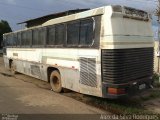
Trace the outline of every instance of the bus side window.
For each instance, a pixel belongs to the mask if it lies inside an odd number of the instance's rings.
[[[21,45],[24,47],[26,44],[27,35],[25,31],[24,32],[23,30],[22,35]]]
[[[10,39],[8,34],[6,37],[6,46],[9,47],[10,45]]]
[[[47,45],[54,45],[55,43],[55,27],[54,26],[50,26],[49,28],[48,26],[48,36]]]
[[[63,45],[65,41],[65,25],[63,24],[59,24],[61,25],[56,25],[56,38],[55,45]]]
[[[94,25],[93,24],[94,22],[92,18],[89,19],[81,20],[80,37],[80,45],[91,45],[93,40],[94,34]]]
[[[24,47],[29,47],[31,44],[32,32],[30,31],[23,31],[21,37],[21,45]],[[19,35],[19,37],[20,37],[20,36]]]
[[[32,39],[32,31],[30,30],[28,31],[26,31],[26,38],[25,43],[26,47],[30,47]]]
[[[20,47],[21,43],[21,32],[17,33],[17,47]]]
[[[71,22],[67,24],[67,45],[78,45],[79,41],[79,34],[80,30],[79,32],[80,28],[80,21],[73,21],[75,22]]]
[[[3,38],[3,42],[2,46],[5,47],[7,47],[7,42],[6,35],[4,35]]]
[[[11,34],[10,34],[6,36],[7,42],[7,47],[12,47],[13,43],[13,39]]]
[[[33,46],[39,47],[44,46],[46,38],[46,28],[37,28],[39,29],[34,29],[33,32],[33,38],[32,42]]]
[[[38,45],[39,34],[38,31],[39,33],[38,29],[34,29],[33,32],[33,38],[32,42],[33,46]]]
[[[15,34],[12,34],[13,42],[13,46],[16,47],[17,45],[17,33],[13,33]]]
[[[8,47],[8,43],[9,43],[8,39],[8,35],[6,35],[5,38],[5,46]]]
[[[45,44],[46,36],[46,28],[40,28],[39,31],[39,36],[38,45],[43,46]]]

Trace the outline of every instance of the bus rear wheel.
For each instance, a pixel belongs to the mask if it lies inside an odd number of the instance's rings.
[[[52,88],[53,91],[58,93],[62,92],[62,88],[63,90],[62,86],[60,73],[56,70],[52,72],[50,76],[50,84]]]

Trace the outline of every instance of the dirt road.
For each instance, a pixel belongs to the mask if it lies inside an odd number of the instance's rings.
[[[43,82],[31,77],[26,76],[21,74],[17,74],[14,78],[14,76],[10,76],[9,71],[5,70],[3,63],[2,57],[0,57],[0,113],[8,113],[13,114],[11,113],[18,114],[105,114],[105,112],[99,109],[85,104],[68,97],[61,94],[57,94],[51,91],[48,83]]]

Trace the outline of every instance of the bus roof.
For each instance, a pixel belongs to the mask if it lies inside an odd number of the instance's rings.
[[[46,26],[54,24],[62,23],[75,20],[81,19],[94,16],[100,15],[104,14],[104,7],[99,7],[101,8],[97,8],[93,9],[78,13],[66,16],[61,17],[59,18],[53,19],[48,21],[43,24],[42,25],[42,26]]]
[[[77,9],[69,10],[61,12],[55,13],[50,14],[36,18],[30,19],[16,24],[26,24],[27,29],[28,28],[36,26],[41,25],[46,22],[52,19],[53,19],[69,15],[85,11],[89,10],[89,8],[85,8],[87,9]]]
[[[50,20],[41,25],[33,27],[27,28],[13,32],[9,33],[5,33],[4,35],[5,35],[18,32],[29,30],[31,29],[43,27],[55,24],[62,23],[66,22],[80,19],[94,16],[99,15],[105,14],[104,13],[104,7],[99,7],[101,8],[97,8],[89,10],[82,12],[77,13],[69,15],[68,15],[61,17],[53,19]]]

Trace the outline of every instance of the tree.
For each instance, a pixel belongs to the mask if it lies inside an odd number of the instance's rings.
[[[2,48],[3,34],[5,33],[12,32],[12,30],[10,26],[7,21],[3,20],[1,20],[0,23],[0,48]]]
[[[158,18],[157,22],[158,20],[158,55],[160,51],[160,0],[155,1],[159,3],[158,4],[157,8],[155,12],[155,14]],[[159,55],[158,56],[158,63],[157,72],[159,73],[160,72],[159,69],[160,62]]]

